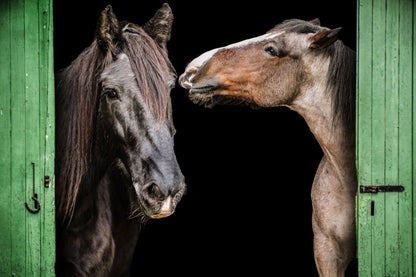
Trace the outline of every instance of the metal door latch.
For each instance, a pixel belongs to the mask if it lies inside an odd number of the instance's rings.
[[[377,186],[379,185],[371,186],[366,186],[360,185],[360,193],[369,193],[388,192],[402,192],[404,191],[404,187],[400,185],[383,185]]]

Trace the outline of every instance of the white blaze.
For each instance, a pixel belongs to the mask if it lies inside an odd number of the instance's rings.
[[[279,33],[275,33],[271,34],[272,33],[265,34],[260,36],[245,40],[223,47],[218,48],[208,51],[191,61],[186,68],[186,71],[191,68],[197,68],[204,64],[205,62],[211,58],[214,54],[220,50],[224,49],[228,49],[246,46],[247,45],[271,39],[276,37],[282,34],[284,32],[277,32]]]

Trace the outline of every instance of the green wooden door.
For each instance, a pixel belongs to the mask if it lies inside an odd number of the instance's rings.
[[[415,262],[416,208],[412,201],[416,198],[416,169],[414,163],[416,156],[416,113],[415,77],[416,73],[415,28],[413,23],[416,19],[415,4],[412,0],[358,0],[358,40],[357,123],[357,162],[359,186],[378,185],[376,186],[397,185],[405,187],[403,192],[357,193],[357,202],[358,263],[360,276],[416,276]]]
[[[54,95],[52,22],[52,0],[0,0],[0,7],[0,276],[54,276],[55,250],[54,166]],[[36,194],[40,204],[39,213],[32,214],[25,206],[25,202],[31,210],[36,210],[35,202],[31,197]],[[45,181],[45,176],[49,176],[49,186]]]

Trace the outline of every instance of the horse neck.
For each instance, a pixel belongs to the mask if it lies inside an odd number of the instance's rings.
[[[328,162],[334,166],[339,172],[348,175],[355,170],[355,132],[354,128],[348,127],[343,121],[336,117],[334,107],[331,102],[331,91],[328,91],[325,80],[317,80],[314,86],[304,89],[289,107],[299,113],[305,120],[307,124],[320,146]]]
[[[96,217],[97,210],[96,206],[97,190],[97,183],[96,178],[93,167],[90,166],[85,175],[83,176],[78,192],[73,216],[71,220],[71,227],[74,228],[81,229],[87,225],[91,223],[92,219]]]
[[[106,186],[103,185],[103,178],[105,177],[106,167],[106,157],[102,156],[103,151],[97,150],[95,146],[91,156],[93,157],[88,165],[88,168],[81,181],[76,201],[76,204],[73,217],[71,221],[71,225],[76,228],[82,228],[90,224],[97,219],[97,216],[100,211],[97,203],[103,200],[104,191],[108,190]]]

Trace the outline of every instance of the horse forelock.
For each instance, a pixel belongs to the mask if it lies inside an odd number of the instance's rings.
[[[128,31],[123,33],[123,37],[124,41],[122,50],[128,57],[139,88],[147,104],[160,122],[167,118],[170,98],[170,89],[169,84],[171,81],[173,86],[176,77],[176,73],[165,51],[155,43],[155,41],[147,35],[143,29],[132,24],[128,24]]]

